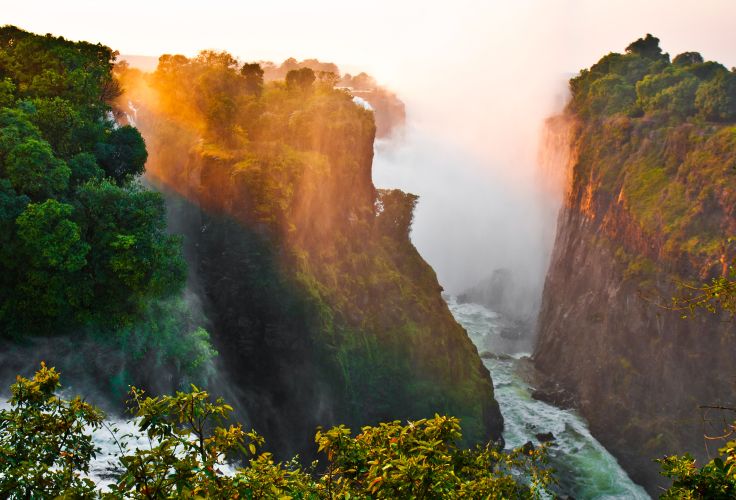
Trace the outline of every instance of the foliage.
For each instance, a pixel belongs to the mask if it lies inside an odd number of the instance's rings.
[[[281,363],[241,364],[242,357],[258,348],[262,357],[289,358],[299,348],[299,359],[337,395],[340,420],[353,427],[401,416],[415,420],[440,412],[462,417],[467,442],[482,442],[501,431],[492,385],[475,349],[442,300],[435,274],[414,248],[409,237],[416,196],[398,191],[379,191],[372,185],[370,174],[375,128],[373,113],[355,104],[349,92],[335,87],[335,79],[294,61],[285,63],[281,80],[263,82],[261,92],[253,92],[261,77],[256,64],[236,65],[226,54],[203,53],[193,58],[176,55],[162,55],[157,69],[151,76],[119,68],[119,75],[128,92],[121,106],[132,100],[142,110],[137,119],[150,147],[158,152],[146,166],[151,177],[205,210],[209,217],[207,231],[198,236],[198,254],[204,270],[199,278],[216,281],[219,292],[212,305],[223,325],[220,330],[238,347],[223,355],[238,364],[240,380],[277,386],[294,393],[293,386]],[[212,251],[224,257],[216,263],[209,257]],[[225,319],[237,308],[237,321]],[[368,85],[366,74],[355,78]],[[250,307],[239,307],[245,299]]]
[[[399,190],[380,190],[377,199],[377,223],[382,227],[381,231],[385,234],[394,237],[399,241],[408,240],[410,234],[413,217],[414,209],[418,200],[418,196],[411,194],[405,193]]]
[[[649,35],[628,45],[625,54],[608,54],[588,70],[584,70],[570,82],[572,97],[571,108],[581,116],[601,118],[622,112],[632,116],[639,116],[644,113],[658,113],[664,116],[673,116],[684,118],[698,114],[705,119],[715,121],[733,121],[736,117],[733,106],[736,99],[733,74],[717,63],[709,62],[704,63],[699,53],[689,52],[678,55],[670,64],[669,56],[661,51],[658,38]],[[635,95],[636,103],[631,99]]]
[[[129,447],[128,437],[109,427],[120,449],[119,472],[108,492],[97,491],[93,482],[84,477],[96,452],[88,430],[104,426],[102,413],[78,398],[66,402],[52,393],[59,388],[59,373],[42,365],[32,381],[20,377],[12,389],[11,408],[0,413],[0,491],[13,498],[62,496],[71,498],[376,498],[539,498],[554,481],[546,462],[546,448],[524,448],[505,453],[489,445],[468,450],[457,447],[462,434],[458,418],[439,416],[402,425],[398,422],[363,427],[356,437],[344,425],[316,432],[315,442],[327,460],[302,469],[297,460],[276,463],[270,453],[261,451],[265,440],[254,431],[245,432],[240,424],[227,424],[233,408],[220,399],[213,401],[207,392],[196,388],[169,396],[151,397],[132,387],[130,404],[140,433],[147,435],[150,445],[142,448]],[[243,459],[241,468],[232,464]]]
[[[97,454],[89,430],[101,427],[104,416],[102,412],[78,397],[71,400],[65,400],[53,394],[59,387],[59,374],[52,368],[48,368],[43,364],[31,380],[18,376],[16,383],[11,386],[10,408],[0,411],[0,497],[13,499],[36,498],[91,498],[96,496],[94,482],[84,476],[89,470],[89,462]]]
[[[198,331],[195,325],[178,325],[182,331],[172,331],[177,314],[154,321],[149,313],[181,294],[187,272],[181,252],[181,239],[167,234],[163,197],[145,189],[136,180],[143,172],[147,157],[146,145],[137,129],[111,122],[112,103],[122,92],[111,71],[117,54],[105,46],[28,33],[11,26],[0,28],[0,268],[0,337],[23,338],[32,335],[75,335],[79,340],[90,331],[95,333],[99,341],[126,338],[117,344],[133,359],[141,355],[124,349],[135,344],[137,351],[156,351],[162,363],[172,363],[187,373],[214,354],[204,331]],[[171,337],[180,337],[176,349]]]
[[[257,434],[244,432],[240,425],[232,425],[228,428],[220,427],[233,409],[221,400],[211,402],[208,393],[192,386],[190,393],[178,392],[174,396],[148,397],[135,387],[131,389],[131,399],[135,416],[139,419],[139,431],[145,432],[152,444],[149,449],[136,449],[120,458],[123,472],[113,490],[115,496],[134,498],[168,498],[188,496],[231,497],[236,493],[231,478],[225,477],[221,469],[225,456],[235,451],[245,452],[244,445],[247,437],[249,449],[255,454],[256,445],[263,442]]]
[[[240,71],[245,80],[245,86],[248,92],[252,94],[259,95],[262,93],[263,85],[263,78],[264,72],[259,63],[244,63]]]
[[[631,43],[626,49],[627,53],[636,55],[652,59],[664,58],[669,57],[665,54],[662,54],[662,50],[659,46],[659,39],[648,33],[645,38],[641,38]]]
[[[673,65],[684,66],[688,66],[696,64],[702,64],[704,61],[700,53],[696,52],[685,52],[676,56],[672,61]]]
[[[372,427],[363,427],[357,436],[352,437],[349,429],[341,426],[317,433],[316,438],[320,450],[327,455],[329,462],[326,477],[327,492],[330,498],[366,495],[370,498],[520,498],[535,497],[545,490],[551,481],[550,471],[544,467],[545,448],[524,450],[518,449],[507,455],[489,445],[469,450],[458,449],[457,444],[461,437],[459,421],[455,418],[436,415],[434,417],[402,425],[398,422],[385,423]]]
[[[725,122],[731,122],[736,120],[736,74],[725,72],[720,72],[709,81],[705,83],[698,89],[697,94],[696,105],[706,119],[714,121]]]
[[[717,500],[734,498],[736,494],[736,441],[730,441],[719,450],[720,455],[704,465],[699,469],[693,458],[688,454],[680,456],[669,456],[658,460],[662,468],[662,475],[673,479],[673,485],[660,497],[666,499],[710,499]]]
[[[724,312],[732,317],[736,316],[736,265],[730,265],[728,275],[721,275],[711,279],[709,283],[694,285],[682,282],[679,285],[684,294],[673,298],[672,309],[683,313],[683,317],[694,317],[699,310],[704,310],[713,314]]]
[[[314,72],[311,68],[305,67],[298,69],[292,70],[288,72],[285,79],[287,87],[293,89],[298,89],[304,91],[308,90],[314,82],[316,78]]]
[[[142,138],[137,130],[129,125],[112,129],[107,136],[106,142],[97,144],[96,153],[98,161],[108,176],[120,184],[143,173],[144,167],[147,157],[147,152]]]
[[[0,29],[0,73],[3,79],[4,106],[0,111],[0,176],[12,210],[4,218],[7,242],[0,265],[0,296],[4,300],[0,315],[0,335],[20,336],[48,331],[65,332],[93,318],[121,324],[135,319],[147,300],[179,291],[186,273],[180,255],[179,240],[165,234],[164,212],[161,196],[140,190],[131,180],[142,172],[147,156],[141,135],[133,127],[118,127],[107,119],[110,103],[120,92],[110,74],[116,54],[106,47],[47,36],[36,36],[8,26]]]

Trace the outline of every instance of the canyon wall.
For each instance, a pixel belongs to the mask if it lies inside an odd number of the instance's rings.
[[[164,57],[154,75],[127,74],[122,77],[127,90],[120,109],[137,108],[134,119],[145,139],[150,153],[146,176],[167,195],[171,229],[184,234],[185,252],[190,268],[190,288],[201,297],[210,332],[240,410],[280,455],[289,456],[295,452],[311,456],[315,426],[343,423],[353,427],[395,419],[416,419],[442,413],[460,416],[467,444],[500,438],[503,425],[490,378],[466,332],[455,322],[444,301],[434,272],[411,244],[409,234],[416,197],[397,190],[375,190],[371,178],[375,128],[373,113],[354,103],[351,95],[322,81],[296,88],[277,82],[266,82],[259,94],[247,94],[227,56],[204,55],[191,60],[178,56]],[[196,85],[208,82],[210,95],[202,96]],[[234,102],[233,114],[217,115]]]
[[[714,91],[736,100],[734,89],[717,87],[735,76],[717,63],[703,62],[699,55],[679,56],[672,62],[659,48],[657,39],[649,36],[630,45],[625,54],[610,54],[571,81],[572,99],[564,115],[570,129],[569,152],[570,179],[559,218],[554,249],[543,295],[534,360],[546,378],[539,395],[572,403],[589,420],[591,431],[620,461],[631,477],[654,493],[662,482],[655,459],[688,451],[701,460],[720,446],[718,442],[704,442],[703,433],[720,434],[730,415],[705,414],[700,405],[732,404],[736,367],[735,327],[729,318],[699,310],[694,318],[682,319],[683,312],[672,310],[672,297],[684,294],[676,283],[699,283],[724,274],[734,253],[727,239],[736,233],[736,173],[733,160],[736,149],[736,129],[733,115],[713,115],[708,99]]]

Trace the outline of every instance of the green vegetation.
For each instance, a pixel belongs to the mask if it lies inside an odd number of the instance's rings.
[[[278,362],[294,353],[280,345],[306,345],[299,358],[320,360],[313,366],[340,402],[337,420],[356,426],[402,416],[416,420],[438,412],[460,416],[469,444],[500,436],[501,423],[488,373],[478,360],[477,351],[446,308],[433,270],[423,261],[409,239],[415,196],[397,191],[377,191],[370,182],[375,126],[372,113],[355,104],[349,92],[335,87],[337,75],[296,66],[284,74],[284,80],[263,81],[263,69],[254,63],[238,64],[230,54],[206,51],[193,58],[176,55],[163,55],[155,72],[147,75],[120,65],[116,71],[127,92],[118,105],[125,110],[131,100],[140,109],[136,121],[153,153],[146,168],[150,177],[199,206],[207,213],[221,217],[197,237],[199,252],[209,244],[228,264],[211,271],[204,270],[200,279],[218,283],[215,323],[228,313],[234,316],[217,334],[247,350],[257,344],[261,358],[273,354]],[[276,384],[283,376],[273,365],[258,367],[235,348],[223,355],[238,367],[244,383]],[[206,254],[199,257],[207,269],[215,267]],[[236,220],[241,229],[229,225],[221,219]]]
[[[186,275],[179,237],[167,235],[163,197],[140,186],[136,179],[143,171],[148,154],[142,137],[134,127],[117,125],[112,116],[111,104],[122,92],[111,71],[117,54],[107,47],[48,36],[37,36],[9,26],[0,29],[0,259],[0,338],[21,339],[39,335],[91,335],[100,342],[123,337],[130,343],[137,343],[139,350],[153,349],[172,362],[178,362],[173,346],[188,338],[184,331],[167,332],[170,346],[162,346],[164,336],[156,339],[139,336],[141,320],[151,323],[150,312],[158,301],[181,295]],[[201,361],[213,354],[201,330],[188,353]],[[172,315],[186,312],[180,301],[179,311],[167,308]]]
[[[718,314],[722,312],[728,313],[732,319],[736,316],[736,265],[732,264],[729,268],[728,274],[714,278],[708,283],[694,285],[686,283],[680,283],[680,289],[685,293],[673,298],[672,309],[683,312],[683,318],[693,317],[700,311],[706,311],[713,314]]]
[[[94,491],[94,482],[82,476],[89,471],[89,462],[95,455],[96,451],[89,431],[101,427],[104,417],[101,411],[88,404],[78,397],[71,400],[64,400],[53,394],[59,385],[59,375],[55,370],[42,364],[40,369],[31,380],[19,376],[11,389],[10,409],[0,411],[0,495],[4,498],[26,498],[91,497]]]
[[[680,456],[669,456],[657,461],[661,464],[663,475],[674,480],[672,485],[661,497],[665,499],[707,499],[724,500],[734,498],[736,494],[736,441],[729,441],[719,451],[719,455],[701,467],[697,467],[695,459],[688,454]],[[729,435],[733,434],[735,427],[731,426]]]
[[[58,372],[43,365],[31,380],[19,377],[13,387],[9,409],[0,411],[0,495],[11,499],[34,498],[307,498],[311,499],[354,498],[539,498],[553,481],[546,459],[545,448],[522,448],[506,454],[488,445],[466,450],[457,447],[462,432],[457,418],[438,416],[402,425],[398,421],[365,428],[356,436],[343,426],[317,432],[315,440],[326,461],[303,469],[296,460],[276,462],[270,453],[261,451],[265,440],[254,431],[245,432],[240,424],[227,424],[232,408],[220,400],[212,401],[207,392],[195,388],[171,396],[149,397],[136,388],[131,388],[131,405],[140,432],[149,438],[149,447],[130,449],[124,436],[109,428],[120,448],[115,481],[106,492],[96,489],[94,482],[85,476],[96,453],[89,431],[106,425],[101,412],[79,398],[64,400],[54,394],[60,385]],[[243,465],[227,475],[224,471],[238,459]]]
[[[568,111],[578,118],[579,135],[576,183],[585,183],[596,188],[596,210],[602,214],[609,210],[622,220],[628,218],[638,235],[629,234],[629,251],[667,262],[690,260],[694,272],[704,275],[723,272],[716,264],[721,261],[726,208],[735,205],[736,194],[731,187],[736,179],[733,157],[736,140],[736,74],[715,62],[704,62],[699,53],[689,52],[679,55],[671,62],[668,55],[662,52],[657,38],[648,35],[631,44],[624,54],[611,53],[570,81],[572,96]],[[647,241],[655,241],[658,254],[653,254]]]

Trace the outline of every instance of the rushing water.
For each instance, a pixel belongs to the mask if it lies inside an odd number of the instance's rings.
[[[501,334],[508,325],[500,315],[480,305],[474,304],[460,304],[452,297],[448,297],[448,304],[457,321],[467,330],[470,337],[481,352],[487,351],[496,354],[509,354],[498,359],[484,359],[485,365],[491,373],[495,389],[495,395],[505,420],[504,438],[508,447],[518,447],[528,442],[539,443],[536,434],[551,432],[556,439],[550,449],[550,462],[556,471],[560,490],[577,499],[646,499],[650,498],[641,487],[633,483],[611,454],[590,434],[585,420],[574,411],[564,410],[532,398],[530,387],[518,373],[521,358],[529,354],[514,351],[513,344]]]

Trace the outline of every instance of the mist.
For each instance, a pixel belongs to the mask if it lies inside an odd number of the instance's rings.
[[[591,6],[578,1],[521,2],[513,6],[464,4],[459,10],[424,13],[422,27],[412,26],[401,36],[401,50],[407,69],[393,68],[395,90],[407,102],[407,131],[391,143],[377,143],[373,179],[378,187],[396,187],[420,195],[411,239],[438,274],[439,281],[451,294],[458,294],[490,276],[497,268],[510,270],[516,285],[518,298],[533,308],[541,293],[553,243],[558,209],[562,201],[567,156],[560,142],[551,141],[544,120],[562,112],[568,96],[567,82],[579,69],[594,63],[604,52],[622,52],[629,43],[651,31],[662,39],[662,48],[673,56],[685,50],[699,50],[707,58],[734,63],[734,56],[725,50],[724,37],[736,38],[714,13],[733,8],[716,1],[698,5],[689,18],[671,10],[663,1],[638,5],[633,16],[630,2]],[[430,25],[435,29],[432,37],[422,36]]]
[[[127,54],[197,53],[203,47],[229,51],[244,60],[274,60],[316,58],[337,63],[343,71],[367,71],[407,102],[408,124],[403,141],[378,145],[373,178],[379,187],[399,187],[421,196],[411,237],[448,291],[456,294],[501,267],[516,269],[535,288],[541,287],[560,191],[540,193],[539,146],[545,118],[559,112],[565,103],[566,79],[610,51],[621,51],[632,41],[649,32],[660,38],[663,49],[673,55],[686,50],[699,50],[706,59],[718,60],[729,66],[736,65],[736,32],[730,27],[736,11],[733,1],[684,2],[676,8],[665,0],[601,2],[570,0],[502,2],[461,1],[450,3],[437,1],[378,2],[348,10],[342,1],[302,2],[291,0],[271,5],[238,5],[227,1],[197,2],[147,2],[131,0],[124,10],[102,6],[91,12],[87,1],[72,1],[61,4],[34,0],[4,7],[4,20],[38,32],[52,31],[74,39],[99,40]]]

